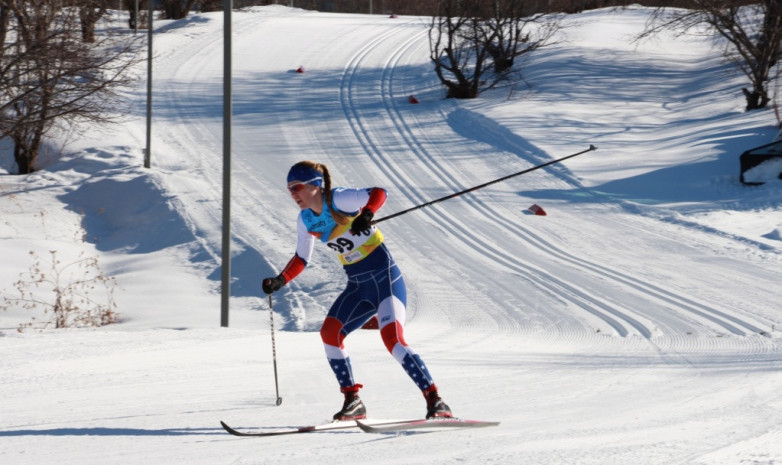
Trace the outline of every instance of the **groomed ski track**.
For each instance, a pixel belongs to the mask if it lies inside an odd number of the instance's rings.
[[[556,166],[390,220],[380,226],[408,281],[410,319],[461,330],[554,335],[568,340],[597,334],[640,338],[691,349],[687,335],[693,332],[744,337],[750,352],[766,346],[759,334],[769,330],[769,322],[733,297],[719,292],[718,277],[697,276],[697,257],[721,246],[706,231],[691,229],[691,245],[666,240],[666,229],[683,227],[628,212],[621,203],[584,188],[565,166]],[[278,271],[295,247],[295,208],[284,189],[284,173],[295,160],[310,159],[329,164],[338,185],[381,185],[389,190],[390,198],[380,217],[569,153],[549,153],[480,114],[480,102],[446,101],[426,62],[428,47],[426,23],[419,18],[379,19],[347,25],[334,23],[334,35],[315,39],[309,50],[286,50],[286,16],[328,22],[318,13],[289,10],[271,20],[257,11],[234,14],[235,36],[242,37],[234,57],[234,170],[251,173],[255,183],[234,185],[233,208],[252,212],[276,235],[260,234],[257,224],[232,224],[239,265],[238,294],[251,296],[254,275]],[[203,210],[184,212],[198,237],[199,222],[220,220],[221,152],[222,122],[200,118],[192,99],[210,96],[209,105],[219,104],[221,76],[200,76],[204,62],[221,58],[222,42],[193,35],[188,46],[202,49],[197,60],[188,55],[166,57],[159,66],[175,67],[181,79],[162,84],[157,93],[170,106],[180,109],[181,126],[165,132],[162,165],[175,172],[177,163],[197,163],[203,165],[204,183],[178,195],[204,196]],[[276,309],[287,317],[286,329],[316,329],[329,301],[339,289],[338,284],[320,283],[339,270],[327,253],[317,254],[308,272],[290,286],[291,291]],[[578,218],[563,200],[548,203],[549,217],[525,215],[536,188],[578,192],[592,203],[593,218]],[[609,244],[611,236],[631,237],[637,249],[619,249],[611,263],[598,262],[579,253],[578,241],[602,240]],[[281,55],[291,56],[289,69],[272,69],[260,76],[243,74],[241,61],[248,59],[278,63]],[[666,268],[666,254],[693,254],[693,268],[684,276]],[[277,119],[257,121],[252,108],[280,108]],[[219,238],[205,237],[201,243],[212,257],[219,257]],[[456,282],[437,276],[437,269],[459,269],[465,279]],[[195,139],[204,151],[197,154],[175,154],[177,147],[191,146]],[[570,145],[571,153],[586,148],[592,139],[584,133],[581,142]],[[365,28],[371,28],[374,39],[360,43],[352,39],[354,32],[366,36]],[[755,276],[731,269],[730,279],[753,281]],[[476,173],[475,159],[486,159],[486,167]],[[515,280],[494,280],[496,274],[515,275]],[[410,105],[407,96],[416,94],[423,103]],[[600,145],[597,153],[583,155],[591,158],[613,147]],[[471,250],[469,256],[455,256],[453,250]],[[299,66],[304,66],[304,74],[292,73]],[[714,338],[696,344],[714,344]],[[242,259],[255,266],[242,267]]]
[[[143,80],[134,92],[135,111],[115,136],[91,126],[81,152],[22,181],[6,180],[6,250],[18,257],[33,249],[99,252],[107,273],[118,276],[121,324],[96,328],[16,332],[16,322],[2,330],[0,459],[18,465],[136,463],[257,465],[319,463],[394,465],[482,464],[717,465],[782,463],[782,374],[779,299],[782,278],[778,190],[746,190],[726,170],[734,148],[773,134],[773,114],[742,112],[736,84],[702,36],[674,48],[668,35],[655,44],[627,44],[625,38],[642,28],[653,10],[637,6],[587,11],[570,16],[560,44],[535,55],[515,88],[501,87],[473,101],[446,101],[429,65],[425,18],[316,13],[274,5],[233,11],[233,77],[232,294],[230,328],[219,327],[222,179],[222,13],[203,13],[155,29],[152,170],[139,167],[145,127]],[[259,279],[279,272],[294,251],[296,208],[284,186],[289,165],[305,158],[329,164],[338,185],[387,187],[390,195],[381,217],[589,147],[600,147],[596,152],[380,223],[408,284],[407,342],[423,357],[455,416],[501,421],[499,427],[431,433],[367,435],[356,428],[254,441],[228,435],[219,420],[243,431],[271,431],[327,422],[343,402],[317,332],[327,308],[343,287],[343,272],[331,253],[319,245],[306,271],[273,297],[279,389],[274,376],[267,298],[260,295]],[[370,418],[419,418],[426,403],[374,331],[358,331],[345,340]],[[731,218],[758,222],[750,229],[727,224]],[[545,207],[547,217],[527,213],[533,202]],[[96,241],[67,246],[84,232]],[[670,175],[683,182],[680,190],[666,183]]]

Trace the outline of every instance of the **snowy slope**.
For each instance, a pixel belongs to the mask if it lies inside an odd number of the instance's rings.
[[[782,417],[779,289],[782,223],[780,181],[749,188],[738,183],[738,154],[774,138],[773,111],[743,113],[740,88],[744,83],[703,37],[629,43],[649,15],[646,9],[598,10],[568,17],[558,45],[539,51],[523,68],[524,83],[491,91],[473,101],[446,101],[429,65],[425,18],[327,14],[272,6],[234,12],[232,311],[230,329],[218,328],[222,157],[222,14],[205,14],[162,25],[156,33],[152,170],[139,168],[144,138],[144,82],[138,84],[136,112],[120,130],[71,143],[64,159],[27,178],[0,177],[1,290],[13,295],[13,282],[29,265],[28,250],[95,254],[121,287],[115,292],[123,322],[100,330],[14,331],[31,316],[19,307],[1,313],[0,460],[10,463],[329,463],[399,463],[590,463],[721,464],[782,462]],[[288,166],[306,158],[328,164],[339,185],[384,186],[390,193],[380,217],[590,147],[599,150],[388,221],[380,225],[408,283],[408,342],[423,356],[449,404],[458,415],[502,421],[500,428],[449,433],[372,436],[354,431],[241,441],[224,434],[217,420],[248,429],[308,424],[329,418],[341,401],[316,331],[330,303],[341,290],[343,275],[334,257],[320,247],[306,272],[273,298],[282,405],[274,406],[268,307],[258,280],[277,273],[294,252],[296,208],[283,186]],[[377,419],[421,416],[424,402],[372,331],[361,331],[346,341],[371,415]],[[527,209],[537,202],[549,215],[533,216]]]

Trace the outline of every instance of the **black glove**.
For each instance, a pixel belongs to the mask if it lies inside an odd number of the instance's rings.
[[[358,235],[362,233],[368,233],[372,225],[372,221],[374,214],[372,211],[367,208],[363,208],[357,217],[355,217],[351,225],[350,232],[353,235]]]
[[[267,278],[262,281],[262,287],[263,291],[267,294],[271,294],[276,291],[282,288],[286,283],[284,276],[280,275],[272,278]]]

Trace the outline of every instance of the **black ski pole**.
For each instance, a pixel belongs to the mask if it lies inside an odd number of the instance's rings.
[[[274,378],[275,382],[276,396],[276,405],[279,406],[282,402],[282,398],[280,397],[279,390],[277,368],[276,348],[275,339],[275,335],[273,314],[272,295],[269,293],[268,300],[269,298],[270,315],[271,335],[273,358]]]
[[[423,208],[442,201],[446,200],[474,191],[505,180],[560,162],[597,149],[597,147],[590,144],[589,148],[585,150],[557,159],[505,176],[446,196],[401,211],[381,218],[373,221],[374,224],[397,217],[415,210]]]

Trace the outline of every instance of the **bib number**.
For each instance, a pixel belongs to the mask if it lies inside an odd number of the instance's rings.
[[[335,251],[340,254],[344,254],[347,251],[351,251],[355,247],[355,243],[351,240],[344,237],[340,237],[335,240],[328,243],[327,246]]]
[[[327,246],[339,254],[341,261],[345,264],[349,264],[357,261],[365,257],[374,247],[369,248],[363,247],[375,234],[377,228],[373,227],[371,229],[354,236],[348,230],[342,235],[327,242]]]

